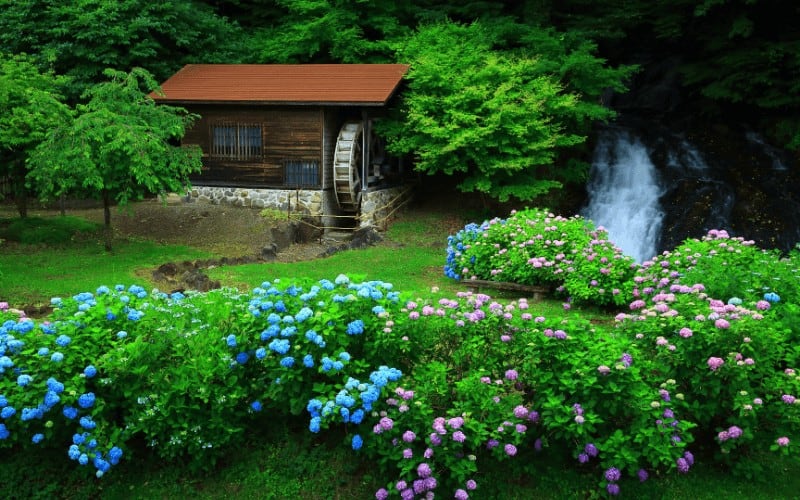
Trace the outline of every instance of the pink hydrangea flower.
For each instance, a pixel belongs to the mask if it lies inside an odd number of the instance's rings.
[[[720,358],[716,357],[712,357],[708,358],[707,363],[709,367],[712,371],[714,371],[724,364],[724,360]]]

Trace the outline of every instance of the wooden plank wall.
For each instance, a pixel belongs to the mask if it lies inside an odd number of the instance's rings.
[[[252,187],[279,188],[284,185],[284,164],[286,159],[316,161],[322,170],[322,138],[324,114],[322,107],[295,108],[284,107],[213,105],[185,106],[191,112],[199,114],[202,118],[184,135],[183,144],[199,145],[203,151],[204,170],[200,175],[192,178],[192,182],[199,185],[231,185]],[[261,160],[238,161],[225,159],[216,159],[211,156],[211,131],[214,124],[219,122],[261,123],[263,152]],[[318,178],[322,179],[321,171]]]

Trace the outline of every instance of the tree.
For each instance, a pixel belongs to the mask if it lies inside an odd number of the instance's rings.
[[[467,25],[445,22],[422,27],[399,51],[399,60],[411,64],[400,116],[383,124],[381,132],[387,137],[388,149],[394,153],[416,155],[416,169],[428,173],[458,174],[463,177],[458,187],[463,191],[484,193],[503,202],[512,197],[526,202],[572,181],[585,180],[589,165],[559,165],[559,157],[566,149],[583,143],[591,121],[613,117],[613,112],[600,104],[599,96],[606,87],[622,90],[622,80],[631,73],[632,68],[610,69],[592,55],[593,45],[552,31],[519,25],[509,20],[500,20],[493,24],[477,23]]]
[[[49,73],[41,73],[28,57],[22,55],[12,56],[0,53],[0,177],[6,176],[10,178],[13,194],[20,217],[26,217],[28,192],[25,185],[26,169],[26,161],[30,152],[45,139],[47,132],[59,124],[68,123],[72,112],[62,101],[61,91],[67,80]]]
[[[242,32],[237,26],[218,16],[207,6],[191,0],[176,0],[165,2],[155,2],[147,0],[77,0],[66,2],[59,0],[0,0],[0,46],[10,53],[26,52],[37,57],[41,66],[51,67],[57,73],[73,77],[68,99],[75,102],[87,87],[104,79],[103,71],[109,67],[126,72],[135,66],[145,68],[161,81],[188,62],[235,62],[240,45]]]
[[[105,72],[110,81],[96,85],[87,92],[88,104],[77,106],[77,116],[73,121],[54,128],[29,158],[30,171],[28,177],[43,197],[62,195],[79,188],[95,193],[103,201],[104,211],[106,249],[111,249],[111,223],[110,208],[113,200],[122,205],[151,193],[163,194],[187,189],[189,175],[201,171],[200,148],[176,146],[186,129],[197,117],[180,108],[156,104],[149,94],[159,89],[151,74],[139,67],[128,73],[111,70]]]

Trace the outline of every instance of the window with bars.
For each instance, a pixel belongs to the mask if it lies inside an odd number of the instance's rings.
[[[314,160],[285,160],[285,181],[284,183],[286,187],[301,188],[311,188],[320,186],[319,167],[319,163]]]
[[[232,123],[220,123],[212,125],[211,157],[232,160],[252,160],[261,159],[263,150],[262,141],[262,128],[260,124]]]

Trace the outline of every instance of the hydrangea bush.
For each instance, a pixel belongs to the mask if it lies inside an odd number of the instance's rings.
[[[550,287],[577,303],[589,303],[622,306],[631,300],[631,279],[637,266],[631,257],[627,256],[609,240],[607,232],[601,228],[595,228],[591,222],[578,216],[566,218],[538,209],[513,211],[507,219],[494,218],[479,225],[472,223],[448,239],[445,275],[454,279],[480,279]]]
[[[64,446],[69,457],[84,465],[92,462],[100,476],[118,462],[126,443],[135,437],[143,439],[163,458],[186,457],[197,467],[211,466],[218,451],[237,442],[248,427],[257,423],[262,411],[301,416],[310,399],[339,391],[350,377],[369,377],[378,364],[394,360],[407,364],[415,358],[408,339],[394,333],[392,315],[402,307],[398,293],[386,282],[353,283],[345,276],[311,284],[268,282],[246,294],[230,289],[188,294],[149,293],[139,286],[99,287],[95,293],[82,293],[67,299],[53,298],[54,313],[42,322],[5,313],[0,332],[0,446]]]
[[[144,442],[163,458],[184,457],[199,467],[212,465],[217,452],[238,443],[247,433],[278,415],[302,419],[310,432],[342,435],[355,454],[375,465],[386,480],[375,497],[424,498],[442,494],[462,499],[492,488],[489,470],[526,476],[536,460],[564,459],[596,478],[603,495],[618,495],[628,480],[645,481],[652,473],[689,473],[698,451],[715,450],[717,459],[751,474],[758,470],[751,452],[767,449],[797,458],[800,388],[796,342],[798,285],[795,253],[782,257],[717,231],[635,267],[595,230],[538,211],[466,229],[450,240],[449,270],[494,269],[502,280],[531,267],[538,283],[558,284],[570,296],[580,288],[569,280],[583,276],[613,277],[620,294],[588,293],[580,298],[608,305],[628,295],[623,312],[606,322],[586,321],[575,310],[544,318],[527,300],[501,301],[468,292],[409,300],[384,281],[353,283],[345,276],[319,281],[266,282],[247,293],[231,289],[169,295],[135,286],[106,288],[53,301],[54,313],[36,321],[0,306],[0,447],[22,452],[47,447],[102,476],[129,454],[132,440]],[[504,264],[500,256],[523,255],[517,247],[543,249],[514,264]],[[522,237],[521,230],[537,224],[554,238]],[[748,277],[738,294],[730,278],[733,273]],[[738,268],[746,263],[758,269],[748,275]],[[546,256],[541,268],[528,262]]]

